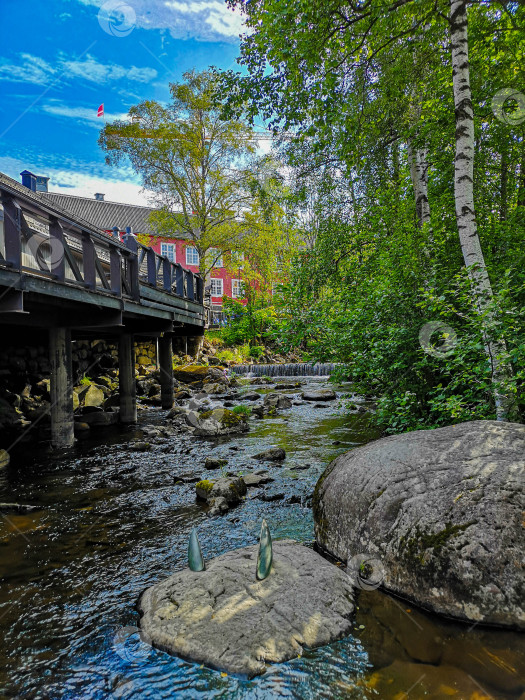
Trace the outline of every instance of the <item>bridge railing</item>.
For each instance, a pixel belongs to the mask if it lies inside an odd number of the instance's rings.
[[[204,285],[201,277],[138,242],[132,234],[125,237],[125,245],[118,239],[86,227],[73,219],[69,219],[41,208],[32,201],[28,203],[19,195],[14,195],[0,188],[2,206],[0,210],[0,266],[93,290],[140,300],[140,285],[145,284],[166,293],[203,304]]]

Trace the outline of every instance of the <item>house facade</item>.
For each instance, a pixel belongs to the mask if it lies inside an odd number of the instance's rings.
[[[21,173],[22,183],[34,191],[38,191],[51,202],[74,215],[83,219],[92,225],[112,235],[116,227],[121,238],[125,233],[127,227],[131,227],[133,234],[140,237],[142,243],[150,246],[156,252],[194,272],[199,272],[199,257],[198,252],[186,235],[182,231],[179,236],[171,238],[159,236],[151,227],[150,216],[154,209],[149,207],[106,201],[103,193],[97,193],[91,198],[47,192],[47,178],[25,171]],[[239,268],[233,274],[226,269],[218,251],[210,251],[217,259],[214,268],[205,282],[206,291],[211,299],[212,323],[217,326],[222,320],[222,296],[233,298],[245,303],[242,297],[242,259],[239,259]]]

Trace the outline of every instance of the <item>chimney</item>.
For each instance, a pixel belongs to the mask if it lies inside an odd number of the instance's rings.
[[[22,178],[22,185],[34,192],[36,191],[36,176],[28,170],[23,170],[20,174]]]
[[[98,201],[104,201],[104,193],[95,193],[95,199]]]
[[[49,177],[43,176],[36,176],[36,191],[43,192],[48,192],[48,185]]]

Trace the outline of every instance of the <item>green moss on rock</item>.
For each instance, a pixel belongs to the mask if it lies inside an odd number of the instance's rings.
[[[207,500],[214,486],[214,482],[209,480],[204,479],[200,481],[195,484],[195,488],[197,497],[202,499]]]
[[[426,532],[422,530],[416,525],[413,537],[404,536],[400,538],[399,545],[399,552],[404,554],[405,558],[414,559],[424,564],[424,555],[426,551],[430,549],[434,555],[439,556],[443,548],[451,538],[463,532],[472,525],[476,524],[477,521],[472,521],[467,523],[455,525],[449,522],[445,523],[445,528],[437,532]]]

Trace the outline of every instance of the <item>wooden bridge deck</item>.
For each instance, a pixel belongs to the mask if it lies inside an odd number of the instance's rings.
[[[31,331],[48,334],[51,371],[51,404],[50,409],[52,441],[55,446],[66,447],[74,443],[73,388],[71,341],[78,338],[115,338],[119,347],[119,414],[121,423],[135,423],[137,416],[135,386],[133,336],[157,338],[159,357],[162,406],[169,409],[173,404],[173,343],[176,338],[195,343],[203,335],[206,322],[206,310],[203,303],[204,286],[201,277],[140,244],[129,230],[123,241],[97,229],[4,175],[0,174],[0,327],[4,336],[22,339]]]
[[[97,329],[99,335],[105,327],[111,332],[174,332],[185,326],[193,326],[196,334],[204,328],[203,283],[199,276],[142,245],[130,234],[125,237],[125,244],[50,204],[42,197],[9,178],[0,175],[0,192],[3,209],[3,224],[0,228],[0,324],[48,327],[61,324],[75,330]]]

